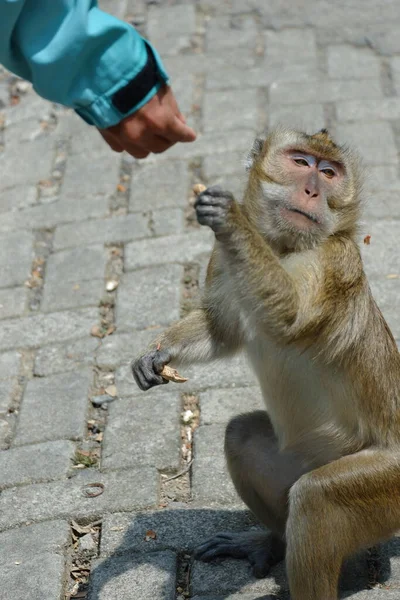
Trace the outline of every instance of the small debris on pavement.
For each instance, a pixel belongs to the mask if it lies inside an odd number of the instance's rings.
[[[111,385],[105,388],[106,395],[107,394],[113,398],[115,398],[117,395],[117,389],[115,385]]]
[[[99,496],[104,493],[105,487],[103,483],[90,483],[83,486],[82,491],[83,495],[88,498],[93,498]]]
[[[107,395],[95,396],[91,400],[94,407],[100,407],[105,404],[111,402],[115,401],[115,395],[114,397],[108,394]]]
[[[113,291],[118,287],[118,283],[120,283],[116,280],[111,280],[106,283],[106,289],[108,292],[112,292]]]
[[[155,540],[157,537],[157,535],[155,531],[151,530],[147,530],[145,536],[145,541]]]

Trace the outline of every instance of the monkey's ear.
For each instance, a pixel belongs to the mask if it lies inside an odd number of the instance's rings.
[[[264,143],[264,139],[260,138],[256,138],[253,143],[252,147],[245,161],[245,167],[246,171],[249,171],[252,167],[256,158],[259,156],[262,150]]]

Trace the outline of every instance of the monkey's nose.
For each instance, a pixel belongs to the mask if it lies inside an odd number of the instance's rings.
[[[315,198],[319,196],[319,192],[312,189],[306,188],[305,187],[305,191],[306,195],[310,197],[311,198]]]

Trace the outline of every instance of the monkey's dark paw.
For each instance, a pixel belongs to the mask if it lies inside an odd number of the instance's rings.
[[[224,191],[218,186],[214,186],[207,189],[199,195],[195,203],[195,208],[198,222],[201,225],[209,226],[215,233],[221,233],[226,229],[234,201],[233,195],[230,192]]]
[[[170,353],[163,350],[154,350],[132,362],[131,366],[134,379],[141,390],[146,391],[152,387],[169,383],[160,374],[163,368],[171,359]]]
[[[262,578],[266,576],[272,567],[284,558],[285,548],[283,542],[272,539],[272,535],[262,532],[253,532],[231,533],[227,532],[218,534],[195,549],[194,555],[196,559],[207,562],[225,557],[240,558],[247,558],[252,566],[255,577]]]

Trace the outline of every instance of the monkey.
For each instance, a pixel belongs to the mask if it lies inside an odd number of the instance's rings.
[[[132,366],[134,379],[143,391],[165,382],[159,373],[169,361],[175,366],[227,357],[244,350],[259,381],[266,409],[240,414],[230,420],[225,431],[225,453],[229,474],[240,497],[268,531],[221,533],[197,546],[195,557],[206,562],[224,556],[249,559],[256,577],[264,577],[273,565],[284,558],[292,600],[337,600],[340,570],[346,558],[391,537],[400,527],[400,355],[392,334],[371,293],[357,240],[362,201],[363,172],[358,154],[349,147],[337,144],[326,129],[312,135],[279,126],[254,142],[247,162],[248,180],[241,202],[216,185],[198,195],[195,206],[198,222],[214,231],[215,243],[207,270],[205,290],[198,308],[166,330]]]

